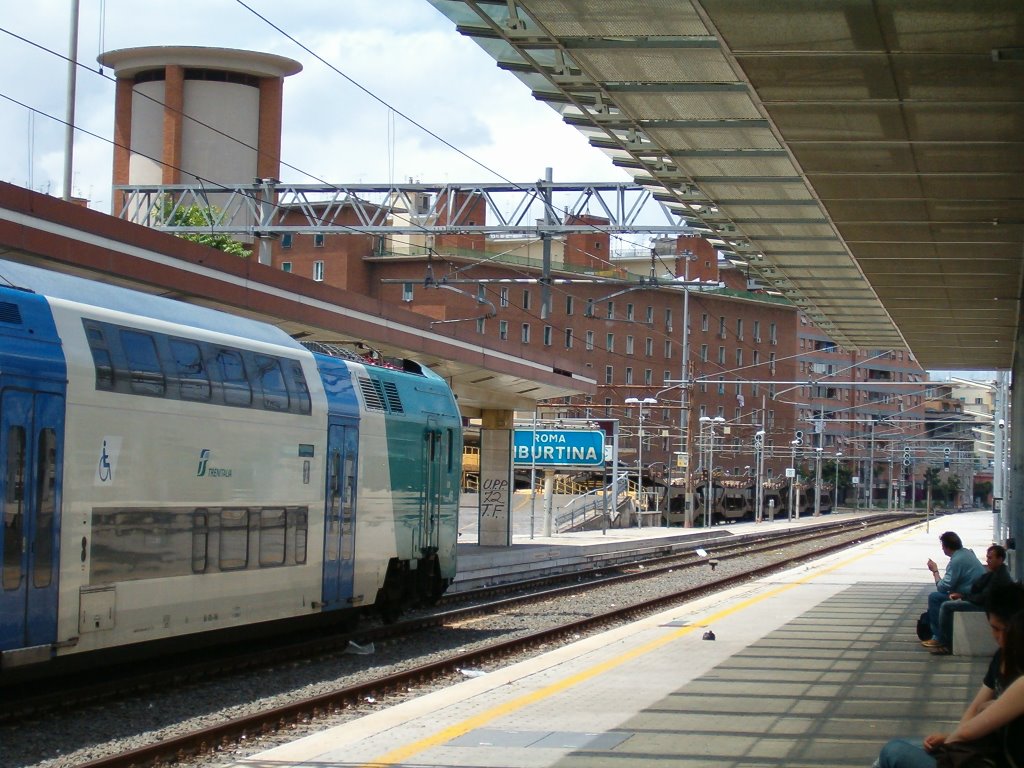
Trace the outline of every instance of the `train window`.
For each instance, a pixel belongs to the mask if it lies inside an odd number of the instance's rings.
[[[193,512],[192,519],[192,544],[191,567],[193,573],[205,573],[208,565],[209,517],[207,510],[203,509],[198,509]]]
[[[268,410],[285,411],[289,410],[289,397],[287,388],[280,363],[276,358],[256,354],[257,374],[262,391],[263,401],[263,407]]]
[[[208,401],[211,396],[211,387],[199,345],[195,343],[178,339],[170,339],[169,344],[173,356],[178,382],[179,392],[181,399]]]
[[[285,561],[285,548],[286,514],[284,508],[265,508],[260,510],[259,537],[259,563],[260,567],[282,565]]]
[[[54,528],[56,506],[55,493],[56,489],[57,445],[55,430],[47,428],[40,431],[38,437],[37,474],[36,500],[38,509],[36,521],[33,574],[33,586],[38,587],[46,587],[51,584],[53,572]]]
[[[121,329],[120,340],[130,368],[130,383],[133,393],[161,397],[165,394],[166,385],[164,375],[161,368],[153,336],[143,332]]]
[[[219,566],[221,570],[237,570],[246,568],[248,563],[249,517],[247,508],[226,508],[221,510],[219,560]]]
[[[103,329],[92,322],[84,321],[85,330],[92,354],[96,373],[96,388],[109,390],[114,388],[114,368]]]
[[[307,509],[303,508],[291,510],[294,521],[294,555],[296,564],[304,564],[307,559],[308,515]]]
[[[244,362],[240,353],[234,350],[220,349],[216,357],[220,370],[225,404],[236,406],[252,406],[252,395],[251,386],[247,376]]]
[[[6,453],[4,507],[4,540],[2,586],[6,590],[13,590],[20,587],[22,580],[22,541],[24,534],[24,519],[22,506],[25,469],[25,429],[20,426],[11,426],[7,434]]]
[[[311,414],[311,402],[310,395],[304,374],[301,365],[298,361],[291,360],[286,363],[291,372],[293,386],[296,393],[297,405],[299,413],[306,414]]]

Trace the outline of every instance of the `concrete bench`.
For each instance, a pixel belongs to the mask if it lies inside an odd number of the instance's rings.
[[[985,613],[980,611],[959,611],[953,616],[952,653],[959,656],[991,656],[998,647],[994,638]]]

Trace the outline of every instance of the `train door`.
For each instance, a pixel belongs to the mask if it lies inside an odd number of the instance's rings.
[[[354,542],[356,503],[356,480],[358,433],[356,427],[330,424],[328,435],[327,472],[325,502],[325,531],[323,587],[322,602],[329,608],[348,607],[352,589],[354,566]]]
[[[421,548],[436,550],[439,546],[440,512],[441,498],[444,492],[444,486],[448,448],[444,430],[439,429],[432,418],[424,437],[424,470],[426,474],[423,485],[425,501],[423,512],[425,516]]]
[[[2,519],[2,568],[0,572],[0,649],[40,646],[56,640],[60,478],[60,440],[63,433],[64,402],[61,396],[5,388],[0,396],[0,515]]]

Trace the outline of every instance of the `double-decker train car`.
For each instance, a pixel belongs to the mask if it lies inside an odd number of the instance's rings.
[[[316,614],[352,615],[371,606],[393,615],[407,602],[433,600],[455,577],[458,501],[462,448],[461,419],[453,393],[441,377],[411,361],[381,366],[325,347],[312,352],[272,325],[20,264],[0,260],[0,554],[0,670],[101,650],[261,625]]]

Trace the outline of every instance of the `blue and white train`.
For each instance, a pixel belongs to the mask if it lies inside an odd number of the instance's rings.
[[[406,602],[436,599],[455,577],[462,445],[461,419],[453,392],[438,375],[410,361],[396,367],[312,352],[272,325],[0,259],[0,553],[0,670],[67,656],[259,625],[315,614],[349,615],[371,605],[393,615]]]

